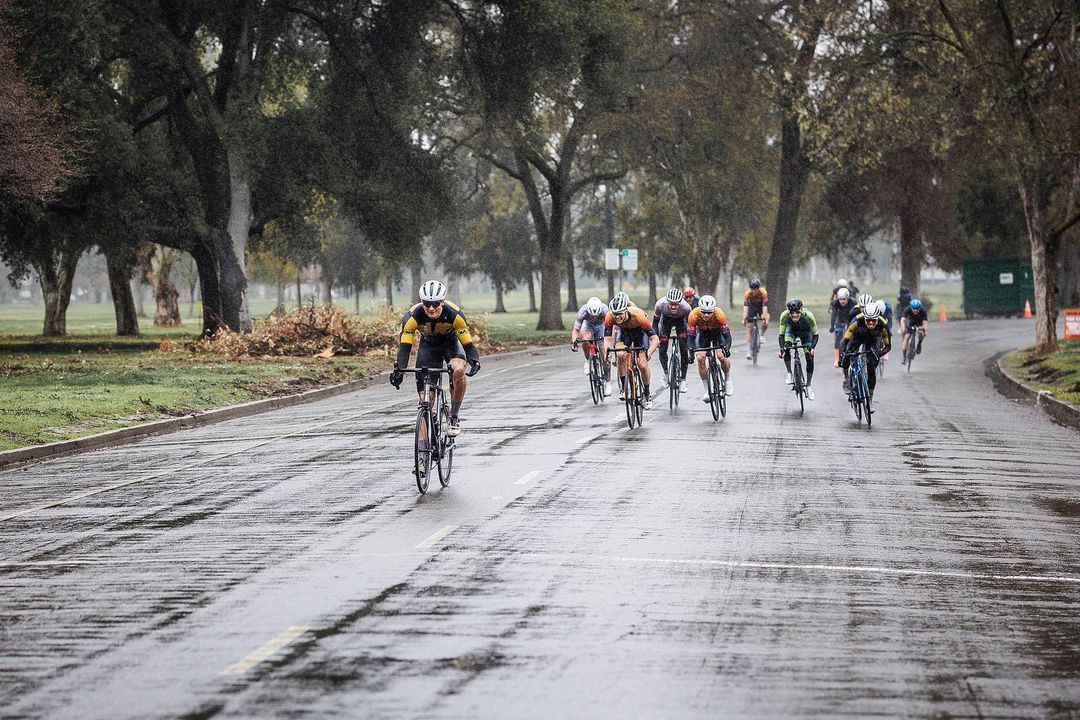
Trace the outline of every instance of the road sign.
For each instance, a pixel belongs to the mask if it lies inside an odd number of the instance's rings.
[[[618,270],[620,266],[620,252],[618,248],[606,248],[604,252],[605,262],[605,270]]]
[[[638,269],[638,253],[637,249],[623,249],[623,261],[622,266],[624,270],[635,271]]]
[[[1009,272],[1010,273],[999,273],[999,284],[1004,285],[1009,285],[1013,284],[1014,280],[1013,273]]]
[[[1080,339],[1080,309],[1064,309],[1064,315],[1065,319],[1064,338],[1066,340]]]

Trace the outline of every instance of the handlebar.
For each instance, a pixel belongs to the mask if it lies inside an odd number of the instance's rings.
[[[647,352],[647,348],[637,346],[631,347],[617,348],[613,347],[610,351],[615,353],[622,352]]]

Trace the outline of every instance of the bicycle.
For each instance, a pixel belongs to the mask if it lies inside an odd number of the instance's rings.
[[[905,363],[907,367],[907,372],[911,372],[911,367],[913,360],[917,353],[918,336],[919,326],[914,326],[909,328],[905,331],[908,336],[908,343],[903,355]]]
[[[588,378],[591,396],[595,406],[605,399],[605,393],[603,372],[600,358],[601,342],[595,338],[586,339],[582,338],[578,338],[574,344],[592,344],[594,351],[589,357],[589,374]]]
[[[449,486],[452,469],[455,439],[446,435],[445,431],[450,423],[449,407],[441,383],[441,375],[451,375],[452,370],[448,368],[409,368],[399,369],[395,363],[394,369],[401,372],[420,375],[423,383],[423,398],[417,412],[414,442],[414,471],[419,492],[425,494],[429,486],[432,464],[436,465],[442,487]],[[425,452],[421,449],[422,435],[426,435],[429,449]]]
[[[633,429],[636,423],[639,428],[642,424],[644,410],[644,399],[642,393],[644,384],[641,375],[641,371],[636,362],[638,354],[646,351],[641,347],[628,347],[624,348],[612,348],[612,353],[624,352],[631,353],[628,371],[620,377],[620,386],[623,392],[628,428]]]
[[[669,407],[671,411],[676,410],[679,404],[679,397],[681,393],[681,386],[684,379],[681,355],[679,351],[678,340],[674,339],[667,343],[671,346],[671,350],[667,363],[667,381],[669,388]]]
[[[849,403],[854,411],[857,418],[860,422],[865,417],[868,427],[872,426],[872,415],[871,398],[869,389],[867,371],[864,361],[865,356],[873,351],[863,349],[856,352],[845,353],[845,356],[855,357],[848,371],[849,385]]]
[[[752,364],[757,366],[758,357],[761,345],[761,330],[759,325],[760,317],[756,316],[748,318],[747,322],[751,327],[751,339],[749,349],[752,359]]]
[[[804,347],[800,338],[796,338],[794,344],[788,344],[788,348],[792,355],[792,379],[793,377],[792,389],[799,399],[801,416],[805,413],[805,402],[806,392],[805,373],[802,364],[802,351]]]
[[[706,373],[709,396],[709,402],[714,421],[719,421],[720,417],[726,417],[727,405],[727,393],[726,377],[716,356],[716,351],[720,350],[726,353],[731,352],[719,344],[696,348],[700,351],[706,351]]]

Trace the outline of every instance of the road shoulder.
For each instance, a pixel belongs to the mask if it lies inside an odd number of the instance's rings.
[[[995,381],[995,386],[1008,397],[1018,398],[1031,402],[1044,413],[1060,424],[1075,430],[1080,430],[1080,407],[1056,398],[1051,392],[1038,389],[1018,378],[1009,370],[1007,360],[1011,354],[1021,350],[1017,350],[998,353],[986,363],[987,374]]]

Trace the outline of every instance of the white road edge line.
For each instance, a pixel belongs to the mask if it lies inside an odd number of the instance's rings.
[[[430,547],[459,528],[461,526],[455,525],[447,525],[434,533],[430,536],[416,545],[414,549],[422,549]]]
[[[284,631],[239,661],[227,667],[221,672],[221,676],[235,676],[244,674],[256,666],[269,659],[297,639],[312,629],[307,626],[291,626]]]
[[[539,471],[531,471],[516,481],[515,481],[514,485],[523,485],[527,484],[536,478],[540,474]]]
[[[575,444],[584,444],[592,441],[596,436],[591,435],[582,437],[575,441]]]

